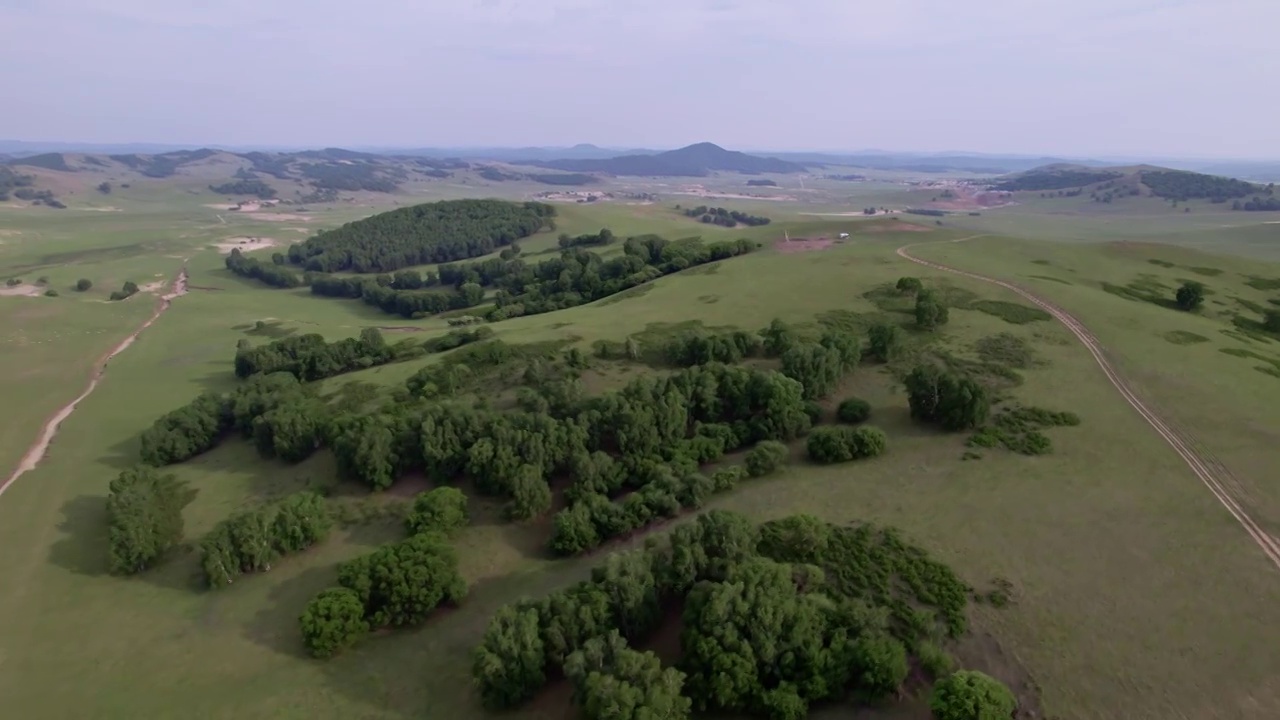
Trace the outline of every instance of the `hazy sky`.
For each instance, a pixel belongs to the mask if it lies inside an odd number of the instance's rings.
[[[1,139],[360,146],[563,145],[586,142],[612,146],[669,148],[706,139],[731,148],[949,150],[1084,154],[1280,157],[1280,0],[515,0],[0,0]]]

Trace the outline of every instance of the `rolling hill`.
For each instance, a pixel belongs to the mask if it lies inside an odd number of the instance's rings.
[[[724,149],[708,141],[661,153],[638,155],[626,155],[605,159],[574,159],[568,158],[532,163],[538,166],[573,172],[594,172],[614,175],[703,177],[715,171],[735,172],[747,174],[803,172],[805,165],[769,157],[762,157]]]

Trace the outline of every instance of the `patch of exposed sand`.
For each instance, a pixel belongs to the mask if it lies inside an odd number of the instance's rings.
[[[0,237],[5,237],[18,236],[22,234],[19,230],[4,229],[0,229]]]
[[[865,232],[871,233],[884,232],[931,232],[933,228],[912,223],[906,222],[897,222],[885,224],[876,224],[865,228]]]
[[[24,283],[14,286],[8,286],[0,287],[0,296],[28,296],[33,297],[42,295],[43,291],[41,287],[36,285]]]
[[[281,244],[276,240],[271,238],[255,237],[234,237],[215,244],[221,253],[226,254],[230,254],[233,249],[238,249],[242,252],[250,252],[269,248]]]
[[[100,206],[96,207],[81,207],[76,209],[85,211],[100,212],[122,212],[122,209],[112,206]]]

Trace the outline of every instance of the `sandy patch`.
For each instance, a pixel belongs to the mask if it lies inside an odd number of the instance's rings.
[[[699,185],[683,186],[671,194],[711,198],[752,200],[773,201],[796,201],[796,197],[781,195],[765,195],[723,192],[708,190],[703,186]]]
[[[887,210],[885,211],[878,211],[872,214],[868,214],[862,211],[836,212],[830,212],[822,213],[812,212],[798,213],[807,216],[830,217],[864,217],[868,218],[889,215],[898,214],[902,211],[896,210]]]
[[[6,286],[0,287],[0,296],[39,296],[43,294],[43,290],[40,286],[24,283],[14,286]]]
[[[17,236],[22,234],[20,231],[7,229],[0,229],[0,237],[4,237]]]
[[[834,240],[827,238],[819,238],[817,239],[800,239],[782,240],[775,242],[775,248],[778,252],[786,254],[802,252],[816,251],[825,249],[834,244]]]
[[[166,283],[162,280],[144,284],[138,288],[140,292],[150,292],[152,293],[160,291]]]
[[[276,246],[280,244],[277,240],[271,238],[253,237],[234,237],[218,243],[215,245],[222,254],[230,254],[233,249],[238,249],[242,252],[250,252],[265,249]]]
[[[109,206],[99,206],[95,207],[81,207],[76,209],[85,211],[100,212],[123,212],[120,208]]]

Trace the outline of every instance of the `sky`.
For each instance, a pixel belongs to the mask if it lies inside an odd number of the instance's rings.
[[[1280,52],[1274,43],[1280,12],[1277,0],[490,0],[0,0],[0,63],[5,69],[0,138],[51,141],[366,147],[555,146],[589,143],[612,147],[670,148],[707,140],[734,149],[943,151],[1280,159]]]

